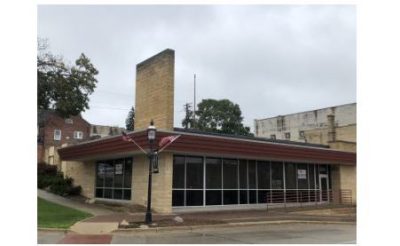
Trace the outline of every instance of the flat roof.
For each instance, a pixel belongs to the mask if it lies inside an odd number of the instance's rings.
[[[165,130],[159,130],[157,134],[156,144],[164,137],[174,135],[179,135],[181,136],[164,151],[179,154],[184,154],[210,156],[219,156],[237,158],[261,159],[272,160],[295,161],[300,162],[352,165],[356,165],[356,154],[351,152],[342,151],[328,148],[330,146],[294,142],[292,141],[278,141],[255,137],[249,137],[225,134],[213,133],[177,128],[171,131]],[[131,155],[144,154],[139,152],[139,148],[132,143],[123,141],[121,135],[116,135],[60,148],[58,151],[62,160],[74,160],[97,159],[103,156]],[[147,138],[146,130],[140,130],[142,131],[130,132],[127,134],[134,139],[144,149],[149,149],[149,144]]]
[[[263,137],[245,136],[241,135],[227,134],[211,132],[206,132],[194,129],[174,128],[175,133],[176,132],[193,133],[202,135],[213,136],[225,137],[230,138],[248,140],[265,141],[263,142],[273,143],[284,144],[300,146],[316,147],[323,148],[329,148],[329,145],[315,144],[311,143],[299,142],[287,140],[272,139]]]

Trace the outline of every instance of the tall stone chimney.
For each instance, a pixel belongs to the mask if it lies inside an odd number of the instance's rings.
[[[333,114],[329,114],[327,117],[328,123],[328,142],[335,142],[336,140],[336,133],[335,120],[335,116]]]
[[[140,130],[147,129],[152,118],[157,129],[173,130],[174,110],[174,50],[170,49],[167,49],[159,53],[136,65],[136,80],[135,125],[135,130]]]

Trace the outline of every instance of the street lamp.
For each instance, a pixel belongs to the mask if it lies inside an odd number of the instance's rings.
[[[152,179],[152,165],[154,156],[154,152],[153,145],[156,138],[156,133],[157,131],[154,125],[154,123],[152,119],[147,130],[147,134],[149,145],[149,152],[148,156],[149,160],[149,168],[148,189],[147,210],[146,212],[145,219],[146,224],[151,224],[152,222],[151,203],[151,199]]]

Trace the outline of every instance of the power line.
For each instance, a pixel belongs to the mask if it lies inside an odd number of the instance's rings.
[[[122,110],[126,111],[131,109],[126,108],[122,108],[108,107],[91,106],[90,106],[90,109],[89,110],[94,108],[95,109],[99,109],[114,110]]]
[[[97,90],[94,91],[97,92],[108,94],[111,94],[123,96],[131,97],[134,95],[132,94],[127,94],[115,92],[108,91],[102,90],[97,89]]]

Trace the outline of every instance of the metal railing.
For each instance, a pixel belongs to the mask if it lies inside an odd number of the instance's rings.
[[[338,190],[285,190],[287,191],[279,190],[274,190],[268,191],[265,197],[265,201],[268,209],[270,207],[299,207],[313,205],[329,204],[352,205],[352,190],[348,189],[342,189]]]

